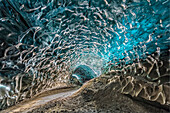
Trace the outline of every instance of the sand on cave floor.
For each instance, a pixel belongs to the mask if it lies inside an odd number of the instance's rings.
[[[95,78],[85,83],[81,88],[77,87],[65,87],[45,92],[39,95],[38,96],[27,101],[24,101],[19,104],[2,111],[2,113],[10,113],[14,112],[23,113],[52,113],[50,112],[59,113],[110,113],[168,113],[170,110],[165,109],[160,106],[156,106],[149,103],[149,104],[144,100],[140,100],[140,101],[130,97],[131,96],[124,95],[122,94],[116,89],[118,85],[114,82],[108,83],[108,78],[105,76],[101,76],[96,78]]]
[[[8,108],[2,111],[0,111],[2,113],[19,113],[24,112],[22,113],[28,112],[39,107],[40,106],[41,106],[53,100],[57,99],[61,99],[71,95],[77,91],[77,87],[71,86],[73,87],[64,86],[66,87],[62,87],[55,89],[47,91],[44,92],[40,94],[35,96],[32,98],[28,100],[28,99],[14,106]]]
[[[146,101],[141,101],[135,100],[127,96],[120,93],[116,90],[114,90],[114,88],[116,84],[108,84],[106,85],[103,78],[99,80],[96,79],[96,78],[91,80],[85,84],[75,93],[71,96],[58,100],[56,100],[49,102],[44,105],[30,111],[32,113],[43,112],[47,113],[52,112],[56,113],[54,112],[72,113],[120,113],[168,113],[168,111],[158,106],[154,106],[145,102]]]

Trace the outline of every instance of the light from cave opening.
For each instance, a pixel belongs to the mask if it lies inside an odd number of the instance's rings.
[[[73,72],[70,79],[71,81],[71,82],[81,85],[87,81],[93,78],[97,77],[97,76],[94,71],[95,70],[92,70],[89,66],[85,65],[79,65]]]

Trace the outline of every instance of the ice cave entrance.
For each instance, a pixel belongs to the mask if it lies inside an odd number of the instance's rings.
[[[97,77],[97,74],[95,74],[95,71],[88,66],[86,65],[78,65],[80,66],[76,67],[71,76],[71,82],[73,82],[77,84],[81,85],[87,81],[93,78]]]

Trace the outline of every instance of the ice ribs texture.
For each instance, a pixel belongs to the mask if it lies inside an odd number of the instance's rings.
[[[146,100],[157,102],[163,105],[165,105],[169,106],[170,104],[170,80],[169,67],[169,63],[167,55],[169,53],[165,53],[158,59],[155,54],[151,55],[150,55],[144,60],[142,60],[137,63],[133,63],[132,65],[128,65],[126,66],[122,69],[116,70],[116,68],[115,68],[106,74],[108,74],[115,77],[115,81],[116,79],[120,84],[120,88],[119,90],[121,93],[130,95],[133,97],[140,97]]]

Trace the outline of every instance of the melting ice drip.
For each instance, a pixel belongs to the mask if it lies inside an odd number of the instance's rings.
[[[6,89],[4,96],[0,101],[0,109],[2,109],[26,98],[31,97],[37,93],[49,87],[54,87],[57,82],[68,82],[71,74],[74,68],[79,65],[87,65],[99,75],[105,71],[108,72],[107,68],[110,67],[119,65],[123,67],[128,64],[139,61],[139,59],[145,59],[147,55],[151,54],[155,52],[159,55],[160,53],[169,49],[169,4],[170,4],[168,0],[145,0],[141,1],[137,0],[63,0],[32,0],[34,1],[26,0],[1,0],[0,3],[0,84],[2,85],[1,89]],[[8,91],[7,85],[13,93],[10,95],[6,94]]]

